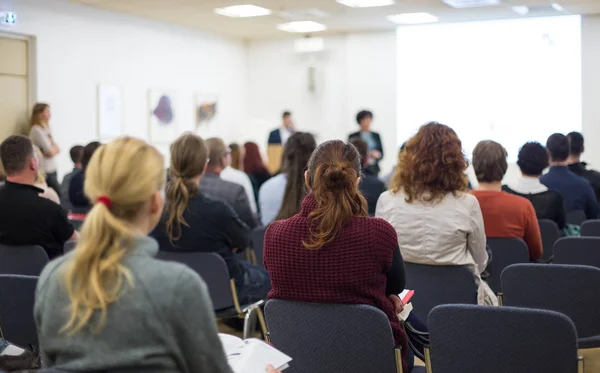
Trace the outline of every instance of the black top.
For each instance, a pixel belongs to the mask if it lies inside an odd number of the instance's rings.
[[[597,200],[600,201],[600,172],[586,168],[587,164],[584,162],[578,162],[580,163],[571,164],[567,167],[574,173],[587,179],[591,184],[594,190]]]
[[[85,175],[83,171],[81,171],[76,173],[72,176],[70,184],[68,193],[71,204],[74,207],[84,208],[91,207],[90,203],[88,199],[84,193],[84,187]]]
[[[394,252],[392,260],[392,264],[390,270],[387,274],[386,295],[390,295],[393,294],[398,295],[404,290],[406,279],[404,264],[399,247]]]
[[[371,166],[368,167],[372,170],[374,175],[378,175],[380,170],[379,163],[383,158],[384,156],[384,152],[382,142],[380,136],[377,132],[370,131],[374,141],[375,141],[375,149],[379,151],[381,154],[381,159],[377,160],[375,160],[375,164]],[[349,142],[355,137],[361,137],[361,132],[359,131],[357,132],[351,133],[348,137],[348,142]],[[369,152],[373,150],[374,149],[369,149]]]
[[[238,262],[233,249],[238,249],[238,253],[245,250],[249,242],[250,230],[238,217],[232,208],[224,202],[212,199],[201,193],[189,200],[188,207],[182,215],[188,226],[182,225],[181,237],[172,244],[166,232],[165,218],[163,218],[151,234],[158,242],[160,250],[174,252],[216,252],[226,261],[229,271],[230,277],[236,279],[236,282],[243,279],[244,271]]]
[[[371,175],[368,171],[364,171],[363,176],[359,185],[359,189],[367,201],[368,207],[369,216],[374,216],[375,214],[377,202],[381,194],[386,191],[386,187],[384,183],[375,176]]]
[[[566,212],[564,202],[561,194],[558,192],[550,190],[544,192],[532,194],[521,194],[504,185],[502,189],[506,192],[526,198],[531,202],[536,212],[538,220],[546,219],[553,220],[558,225],[559,229],[563,229],[566,223]]]
[[[65,242],[73,236],[74,228],[67,218],[66,212],[55,202],[39,196],[44,191],[31,185],[12,183],[7,181],[5,185],[0,191],[0,240],[0,244],[20,246],[25,245],[40,245],[45,249],[50,259],[62,255]]]

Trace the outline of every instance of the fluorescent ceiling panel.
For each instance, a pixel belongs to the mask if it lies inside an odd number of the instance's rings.
[[[407,13],[395,15],[391,15],[387,17],[389,21],[399,24],[422,24],[438,22],[438,17],[428,13],[422,12],[417,13]]]
[[[271,14],[272,12],[271,10],[261,7],[249,4],[247,5],[238,5],[221,8],[218,8],[214,10],[215,13],[221,15],[234,18],[245,18],[252,17],[265,16]]]
[[[359,8],[377,7],[393,5],[396,2],[393,0],[337,0],[338,3],[348,6],[348,7]]]
[[[452,7],[460,9],[463,8],[480,7],[491,6],[500,4],[500,0],[443,0],[444,3]]]
[[[312,21],[298,21],[296,22],[291,22],[277,25],[277,28],[282,31],[294,33],[307,33],[323,31],[327,29],[326,25]]]

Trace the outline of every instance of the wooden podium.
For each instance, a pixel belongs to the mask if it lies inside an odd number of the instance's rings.
[[[282,165],[282,158],[284,147],[280,144],[269,144],[267,148],[267,156],[268,158],[267,167],[270,173],[273,174],[279,172]]]

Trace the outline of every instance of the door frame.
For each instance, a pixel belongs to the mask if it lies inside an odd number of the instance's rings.
[[[7,32],[0,30],[0,38],[23,40],[27,42],[27,57],[28,69],[27,73],[28,87],[28,112],[30,112],[34,103],[37,101],[37,75],[36,42],[36,36]]]

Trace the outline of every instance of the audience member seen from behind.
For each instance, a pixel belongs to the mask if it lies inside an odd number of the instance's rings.
[[[70,210],[72,206],[69,199],[69,189],[72,178],[75,173],[81,172],[82,168],[82,162],[84,147],[80,145],[75,145],[70,150],[70,156],[74,166],[73,170],[69,174],[65,175],[61,184],[60,189],[61,204],[66,210]]]
[[[597,200],[600,201],[600,172],[587,168],[587,163],[581,161],[581,156],[585,150],[584,145],[584,138],[582,134],[578,132],[571,132],[567,135],[569,142],[569,156],[567,160],[569,169],[576,174],[585,178],[590,182],[594,190]]]
[[[56,203],[39,196],[44,191],[34,186],[38,175],[39,163],[31,140],[23,136],[10,136],[0,144],[0,158],[7,176],[6,184],[0,191],[0,217],[0,244],[17,246],[28,245],[39,245],[45,249],[49,257],[53,258],[62,254],[64,243],[70,240],[77,240],[78,234],[68,220],[64,210]]]
[[[258,224],[258,220],[252,211],[248,197],[244,187],[236,183],[224,180],[221,176],[222,172],[228,167],[230,161],[229,156],[229,151],[223,140],[216,138],[211,138],[205,141],[209,151],[205,174],[200,181],[200,188],[203,194],[210,198],[224,202],[234,209],[239,217],[249,228],[255,228]]]
[[[569,140],[564,134],[555,133],[548,138],[546,147],[550,155],[550,168],[548,172],[540,177],[540,182],[551,190],[558,191],[562,196],[565,203],[567,213],[575,211],[583,211],[588,219],[598,219],[598,203],[591,184],[588,180],[570,171],[568,167],[569,147]]]
[[[545,219],[553,220],[558,225],[559,229],[563,229],[566,224],[566,214],[563,199],[560,193],[550,190],[538,180],[545,169],[549,166],[548,154],[544,146],[536,142],[528,142],[522,146],[519,152],[517,164],[521,171],[522,176],[515,181],[503,186],[503,191],[526,198],[531,202],[536,212],[538,220]]]
[[[237,144],[232,144],[228,146],[230,155],[228,165],[221,171],[220,176],[221,179],[227,181],[241,185],[243,187],[248,199],[252,213],[257,214],[257,205],[251,180],[247,174],[238,168],[242,150]],[[234,157],[237,163],[237,167],[233,167],[234,161]]]
[[[240,303],[250,303],[265,299],[270,287],[270,280],[265,269],[237,259],[236,254],[246,249],[249,239],[250,230],[238,217],[232,208],[224,202],[207,197],[202,188],[202,179],[209,153],[207,144],[198,136],[186,133],[171,145],[171,180],[167,186],[167,203],[164,217],[152,234],[157,240],[161,249],[165,251],[188,252],[202,251],[218,253],[225,261],[229,270],[230,277],[235,280]]]
[[[365,169],[369,166],[370,155],[368,149],[368,145],[365,141],[358,137],[351,138],[351,144],[355,146],[360,155],[363,169],[362,174],[361,181],[359,185],[359,189],[367,201],[369,216],[374,216],[378,200],[381,194],[386,191],[386,185],[380,180]]]
[[[473,166],[479,185],[472,193],[477,197],[481,208],[485,225],[485,231],[487,238],[499,238],[512,237],[524,239],[529,249],[530,260],[538,260],[542,255],[543,249],[539,225],[534,207],[530,201],[520,196],[503,192],[501,182],[507,170],[507,151],[497,142],[486,140],[478,143],[473,152]]]
[[[88,215],[75,251],[52,262],[45,268],[38,283],[34,312],[44,366],[72,372],[127,371],[156,372],[231,372],[219,338],[207,287],[201,278],[185,265],[157,260],[158,243],[147,235],[158,222],[164,207],[163,189],[165,181],[163,158],[157,150],[141,140],[130,138],[121,138],[100,148],[86,169],[85,192],[94,205]]]
[[[72,176],[69,188],[69,199],[75,212],[86,213],[91,207],[90,202],[84,192],[84,184],[87,167],[93,155],[102,144],[98,142],[91,142],[84,147],[82,159],[82,168],[81,172],[76,173]]]
[[[407,339],[397,315],[402,306],[397,295],[403,290],[405,282],[404,267],[398,246],[396,233],[393,227],[382,219],[368,217],[367,204],[357,187],[360,181],[361,166],[360,157],[354,146],[338,140],[322,143],[311,156],[305,176],[305,184],[312,192],[304,199],[300,213],[286,220],[275,221],[266,229],[264,245],[264,261],[271,278],[273,290],[269,294],[269,298],[321,303],[365,304],[380,308],[388,317],[392,327],[396,344],[402,346],[404,371],[407,371],[408,353]]]
[[[488,263],[484,223],[480,207],[476,198],[468,193],[466,171],[468,164],[462,150],[462,144],[454,130],[444,124],[430,123],[421,127],[416,135],[407,142],[404,150],[399,152],[398,165],[390,183],[390,190],[382,194],[377,204],[376,216],[385,219],[396,229],[400,250],[405,261],[413,263],[431,265],[454,265],[467,266],[474,275],[478,288],[478,304],[497,304],[497,297],[481,276]]]
[[[382,142],[379,134],[370,130],[373,119],[373,113],[369,111],[364,110],[357,113],[356,119],[361,131],[352,133],[349,136],[348,141],[355,137],[359,137],[367,142],[369,151],[370,158],[368,166],[364,169],[369,173],[377,177],[380,171],[379,162],[383,157],[384,154]]]
[[[252,181],[255,195],[255,197],[258,201],[258,192],[260,188],[271,176],[271,175],[264,163],[257,144],[252,142],[248,142],[244,144],[245,153],[244,160],[244,170],[248,175]]]
[[[239,146],[240,145],[236,143],[233,143],[229,145],[229,146],[231,158],[231,162],[230,167],[231,167],[237,170],[243,171],[244,148]]]
[[[49,123],[51,116],[50,105],[43,103],[36,103],[33,108],[32,115],[30,120],[29,135],[33,144],[41,149],[44,157],[44,169],[47,179],[48,185],[58,193],[60,193],[60,186],[58,182],[57,171],[57,161],[56,156],[59,154],[60,150],[53,138]]]
[[[40,163],[38,168],[38,172],[34,186],[44,191],[38,195],[42,197],[50,200],[55,203],[60,205],[60,199],[56,191],[48,186],[45,174],[43,170],[43,163],[44,161],[42,152],[38,146],[33,146],[36,152],[36,156]]]
[[[267,225],[275,220],[286,219],[300,212],[302,201],[307,194],[307,190],[304,183],[304,174],[310,157],[316,146],[316,142],[314,136],[308,133],[300,132],[295,132],[288,140],[284,148],[282,170],[282,172],[265,182],[259,192],[259,202],[261,213],[262,224]]]

